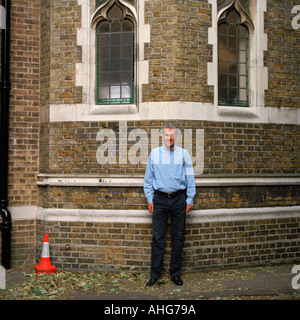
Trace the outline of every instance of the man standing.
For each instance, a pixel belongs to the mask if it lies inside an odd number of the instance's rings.
[[[175,145],[176,127],[169,123],[163,128],[163,145],[152,150],[149,156],[144,181],[144,190],[148,203],[148,211],[153,214],[153,235],[151,259],[151,277],[145,286],[151,286],[157,282],[161,275],[161,271],[163,263],[163,257],[164,253],[168,219],[170,214],[171,226],[172,250],[170,264],[170,273],[172,281],[177,285],[183,284],[180,274],[186,219],[186,213],[192,210],[193,203],[193,199],[195,195],[195,183],[193,167],[190,155],[187,151]]]

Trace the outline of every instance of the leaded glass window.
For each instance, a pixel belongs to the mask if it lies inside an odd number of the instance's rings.
[[[134,103],[134,52],[135,42],[134,37],[135,35],[133,22],[129,19],[123,18],[122,9],[115,3],[109,10],[107,14],[107,19],[99,22],[96,29],[97,35],[97,104],[129,104]]]
[[[240,23],[240,15],[234,7],[230,8],[225,19],[218,25],[218,89],[219,105],[238,106],[249,106],[248,77],[248,53],[249,31],[246,25]]]

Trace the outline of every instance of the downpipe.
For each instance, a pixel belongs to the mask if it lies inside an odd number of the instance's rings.
[[[5,19],[5,25],[1,27],[1,94],[0,127],[0,214],[2,218],[2,222],[0,225],[2,233],[2,266],[6,269],[10,269],[11,255],[11,234],[12,222],[11,215],[8,209],[8,166],[9,122],[10,88],[10,0],[2,0],[1,13],[1,20]]]
[[[2,221],[1,225],[2,235],[2,266],[6,269],[10,269],[11,257],[11,230],[12,226],[11,215],[8,209],[7,208],[7,204],[3,203],[1,203],[1,213]]]

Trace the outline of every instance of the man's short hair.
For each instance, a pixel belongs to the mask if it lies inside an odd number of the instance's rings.
[[[164,129],[167,129],[165,128],[170,129],[175,129],[175,136],[177,132],[177,127],[172,123],[167,123],[163,128],[162,130],[162,134],[164,134]]]

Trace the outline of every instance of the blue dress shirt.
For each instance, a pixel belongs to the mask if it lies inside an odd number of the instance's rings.
[[[180,190],[187,189],[187,204],[193,206],[193,199],[196,193],[195,182],[193,167],[190,155],[186,150],[176,146],[170,150],[165,146],[163,145],[152,150],[149,156],[144,179],[144,190],[148,203],[152,203],[153,201],[154,190],[156,190],[167,193],[175,192]]]

